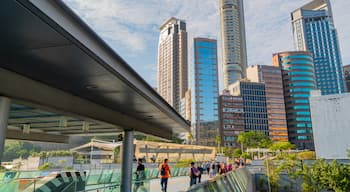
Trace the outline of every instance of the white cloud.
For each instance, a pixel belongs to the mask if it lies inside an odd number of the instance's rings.
[[[157,51],[159,27],[164,21],[173,16],[186,20],[187,26],[189,47],[192,48],[193,44],[193,37],[201,36],[214,38],[218,39],[218,54],[219,61],[221,61],[219,16],[218,9],[218,0],[126,0],[65,0],[71,7],[119,53],[123,53],[122,57],[126,58],[127,61],[132,61],[131,64],[145,79],[153,85],[155,85],[157,55]],[[311,0],[245,0],[245,18],[247,38],[248,64],[270,64],[272,53],[283,51],[294,50],[291,23],[289,13]],[[334,0],[332,1],[335,24],[338,30],[343,59],[343,64],[350,64],[350,26],[347,21],[350,17],[350,13],[348,9],[350,6],[350,0]],[[189,49],[189,64],[193,63],[192,49]],[[155,63],[146,67],[145,63]]]

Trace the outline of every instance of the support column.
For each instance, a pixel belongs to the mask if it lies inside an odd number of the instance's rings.
[[[132,170],[133,162],[134,148],[133,144],[134,136],[134,131],[132,130],[125,130],[124,132],[123,149],[122,159],[122,163],[121,172],[122,170],[121,177],[121,192],[131,192],[132,190]]]
[[[8,98],[4,97],[0,97],[0,164],[1,162],[1,161],[3,153],[5,143],[7,128],[8,124],[8,120],[10,105],[10,101]]]

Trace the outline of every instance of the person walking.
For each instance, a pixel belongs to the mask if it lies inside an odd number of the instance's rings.
[[[208,160],[205,165],[208,176],[209,175],[210,167],[210,162]]]
[[[138,160],[138,165],[136,171],[136,181],[134,187],[135,185],[135,187],[134,191],[136,192],[140,187],[144,185],[143,180],[145,180],[145,175],[144,170],[145,172],[145,167],[142,163],[142,159],[140,157]]]
[[[203,168],[201,163],[198,163],[197,169],[199,172],[198,179],[198,183],[201,183],[201,177],[204,172],[204,168]]]
[[[215,177],[217,172],[216,171],[216,167],[215,162],[212,162],[211,167],[209,178],[210,176],[210,178]]]
[[[227,172],[226,171],[225,163],[221,163],[220,165],[219,172],[218,171],[219,175],[223,175]]]
[[[168,178],[170,177],[171,173],[170,168],[168,164],[168,159],[164,159],[163,163],[159,166],[160,177],[161,179],[160,181],[162,192],[166,192],[167,190]]]
[[[196,184],[197,178],[199,175],[200,174],[197,168],[194,167],[194,164],[196,163],[192,162],[190,164],[189,174],[190,178],[190,187],[195,184]]]

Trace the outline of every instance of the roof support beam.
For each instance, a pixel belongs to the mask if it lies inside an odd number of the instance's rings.
[[[21,140],[36,141],[44,142],[57,143],[68,143],[69,141],[69,136],[52,134],[43,133],[35,132],[31,132],[28,134],[23,133],[22,130],[17,130],[7,129],[6,138],[9,139]]]
[[[87,119],[92,122],[97,121],[105,122],[110,124],[119,126],[125,128],[130,128],[143,133],[152,135],[167,139],[171,139],[172,135],[171,131],[136,118],[129,116],[117,111],[115,111],[82,98],[73,95],[58,89],[46,85],[41,83],[4,69],[0,68],[0,82],[12,82],[10,83],[0,83],[0,94],[9,97],[19,103],[40,108],[44,108],[49,111],[55,111],[58,113],[65,113],[64,115],[76,117],[79,119]]]

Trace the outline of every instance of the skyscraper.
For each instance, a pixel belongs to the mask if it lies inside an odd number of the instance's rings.
[[[185,97],[185,93],[188,88],[188,82],[187,41],[186,23],[183,21],[175,18],[171,18],[160,26],[160,33],[158,49],[158,92],[176,111],[180,112],[181,99]]]
[[[347,92],[350,92],[350,65],[345,65],[347,66],[343,66],[344,74],[345,83],[347,88]]]
[[[227,89],[229,85],[245,77],[246,75],[247,62],[246,45],[245,32],[244,15],[243,0],[220,0],[219,9],[220,7],[221,29],[222,51],[223,74],[224,76],[224,88]]]
[[[215,138],[218,133],[218,76],[217,53],[217,41],[212,39],[202,38],[194,38],[194,71],[195,75],[194,92],[194,113],[192,122],[194,126],[195,131],[194,136],[196,138],[197,144],[204,145],[215,146],[216,142]]]
[[[336,30],[334,24],[330,2],[329,0],[314,0],[291,13],[295,45],[298,51],[310,51],[313,56],[316,78],[317,88],[321,90],[323,95],[341,93],[345,92],[345,88],[342,69],[342,62],[340,52],[339,43]]]
[[[311,118],[309,101],[310,91],[316,89],[315,77],[313,63],[313,59],[311,53],[307,51],[295,51],[291,52],[287,52],[277,53],[273,55],[273,66],[280,66],[282,70],[283,86],[284,92],[286,113],[288,133],[289,141],[296,145],[300,149],[314,149],[312,125]]]
[[[288,137],[286,117],[284,97],[283,94],[283,86],[281,70],[280,66],[255,65],[247,68],[247,78],[253,82],[265,83],[265,87],[266,99],[268,118],[269,134],[270,138],[274,141],[288,141]]]

